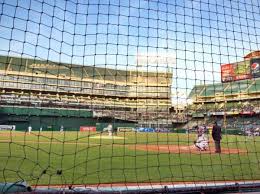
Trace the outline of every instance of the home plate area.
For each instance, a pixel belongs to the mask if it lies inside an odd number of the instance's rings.
[[[186,153],[203,154],[215,154],[215,150],[214,146],[210,146],[206,151],[201,151],[194,145],[187,146],[171,145],[134,145],[136,146],[131,146],[128,148],[133,149],[145,151],[149,151],[165,153]],[[221,154],[236,154],[245,153],[248,151],[244,150],[231,148],[222,148],[221,150]]]

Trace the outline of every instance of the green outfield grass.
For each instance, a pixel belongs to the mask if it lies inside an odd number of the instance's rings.
[[[169,133],[170,134],[158,133],[122,133],[118,134],[126,139],[115,140],[103,139],[93,139],[89,137],[99,135],[99,133],[77,132],[42,132],[41,134],[37,132],[27,135],[23,132],[0,132],[0,182],[14,182],[20,180],[24,180],[31,184],[89,184],[119,182],[155,182],[178,181],[225,180],[239,180],[260,179],[260,138],[256,137],[251,139],[247,139],[243,136],[225,135],[222,142],[222,147],[246,149],[249,153],[233,154],[200,154],[199,152],[195,154],[188,153],[161,153],[149,151],[142,151],[134,149],[129,149],[129,145],[145,144],[192,145],[196,135],[179,134]],[[62,170],[61,174],[56,172]]]

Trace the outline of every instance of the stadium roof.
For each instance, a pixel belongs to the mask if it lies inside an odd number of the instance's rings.
[[[0,71],[19,72],[20,75],[27,74],[31,75],[57,76],[60,78],[70,79],[71,78],[85,79],[96,80],[101,80],[121,82],[132,82],[136,77],[140,77],[149,78],[153,77],[158,80],[163,78],[172,79],[172,73],[165,70],[165,72],[154,72],[128,71],[97,67],[95,65],[91,66],[87,66],[56,62],[43,60],[31,59],[25,58],[4,56],[0,56]]]
[[[193,88],[188,97],[189,98],[194,100],[203,99],[213,98],[217,101],[216,99],[223,100],[223,99],[228,100],[230,96],[231,97],[236,96],[241,96],[242,93],[245,97],[255,94],[259,94],[260,92],[260,78],[256,79],[252,79],[233,82],[221,83],[202,85],[198,85]]]
[[[260,50],[256,50],[258,51],[254,51],[250,53],[245,56],[244,55],[244,59],[249,59],[257,57],[260,57]]]

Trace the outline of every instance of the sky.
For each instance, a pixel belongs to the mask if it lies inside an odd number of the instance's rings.
[[[201,84],[220,83],[220,65],[243,60],[243,56],[254,50],[260,50],[260,2],[256,0],[151,0],[38,0],[0,0],[0,55],[27,57],[76,64],[125,70],[135,70],[139,68],[149,71],[157,71],[164,72],[170,69],[173,73],[172,92],[173,103],[187,102],[186,97],[195,85]],[[169,57],[168,62],[154,62],[148,61],[137,65],[137,55],[160,56]]]

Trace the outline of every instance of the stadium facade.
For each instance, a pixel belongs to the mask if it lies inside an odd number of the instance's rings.
[[[198,85],[193,88],[188,97],[194,102],[191,106],[189,106],[187,111],[192,114],[193,120],[199,124],[212,122],[216,120],[222,121],[224,126],[228,128],[240,128],[247,124],[251,124],[260,125],[260,51],[254,51],[245,56],[243,61],[221,65],[221,81],[223,82],[204,85]]]
[[[0,111],[1,117],[1,124],[16,125],[18,129],[26,129],[30,124],[35,129],[43,128],[43,130],[54,130],[58,129],[63,125],[65,129],[72,130],[77,130],[83,126],[93,126],[100,129],[113,120],[117,126],[128,126],[143,125],[147,126],[160,127],[171,124],[173,119],[169,112],[171,105],[171,95],[172,73],[166,70],[162,72],[127,71],[91,66],[87,66],[70,64],[16,57],[0,56],[0,85],[1,91],[0,96],[1,107]]]

